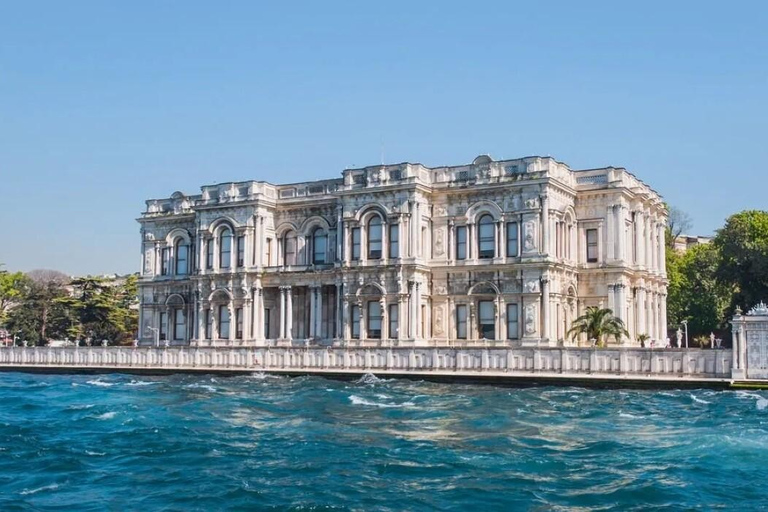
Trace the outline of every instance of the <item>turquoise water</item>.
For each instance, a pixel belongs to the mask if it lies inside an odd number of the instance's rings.
[[[337,382],[317,378],[176,376],[156,377],[118,375],[78,376],[7,374],[0,374],[0,510],[360,510],[656,510],[713,509],[760,510],[768,506],[768,392],[586,390],[578,388],[511,389],[486,386],[451,385],[366,378],[357,382]]]

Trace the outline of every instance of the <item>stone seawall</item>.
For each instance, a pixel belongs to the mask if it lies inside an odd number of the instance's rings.
[[[523,383],[527,382],[634,383],[645,385],[724,385],[731,381],[732,350],[700,350],[615,348],[603,349],[570,347],[546,348],[364,347],[225,347],[181,347],[159,348],[137,347],[11,347],[0,349],[0,370],[33,371],[104,371],[146,373],[204,372],[230,373],[261,372],[296,375],[314,374],[338,377],[352,377],[370,373],[382,375],[440,380],[461,380]]]

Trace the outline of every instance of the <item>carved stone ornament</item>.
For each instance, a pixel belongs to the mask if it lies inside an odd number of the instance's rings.
[[[540,283],[538,279],[530,279],[526,281],[525,286],[525,291],[528,293],[536,293],[540,291]]]
[[[536,249],[535,225],[535,221],[531,220],[527,220],[523,225],[523,246],[525,251],[532,251]]]
[[[534,304],[530,304],[525,307],[525,334],[530,335],[535,334],[536,330],[536,308]]]
[[[444,334],[444,317],[443,310],[442,306],[438,306],[435,310],[434,331],[436,335],[440,336]]]
[[[747,316],[768,316],[768,306],[762,301],[752,308],[747,314]]]
[[[531,209],[535,209],[539,207],[539,199],[535,197],[524,200],[526,208]]]
[[[151,274],[153,271],[153,250],[150,248],[145,250],[144,267],[144,274]]]
[[[442,228],[438,228],[435,233],[435,256],[444,256],[444,232]]]

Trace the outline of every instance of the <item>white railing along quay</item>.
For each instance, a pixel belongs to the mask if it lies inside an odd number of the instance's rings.
[[[0,349],[0,368],[127,369],[242,371],[265,371],[302,373],[367,372],[407,373],[452,372],[474,375],[499,372],[560,374],[571,376],[609,376],[686,377],[724,379],[731,377],[732,350],[608,348],[555,347],[551,348],[467,347],[310,347],[172,347],[166,348],[132,347],[10,347]]]

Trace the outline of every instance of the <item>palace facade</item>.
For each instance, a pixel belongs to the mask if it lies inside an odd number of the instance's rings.
[[[204,186],[197,196],[177,192],[167,199],[149,200],[141,218],[140,343],[184,345],[347,344],[447,345],[480,342],[493,345],[552,345],[577,343],[566,336],[571,324],[588,306],[608,307],[625,322],[631,336],[620,342],[634,345],[643,333],[659,343],[666,339],[665,206],[657,193],[623,168],[574,170],[548,156],[495,161],[483,154],[467,165],[431,168],[410,163],[343,170],[342,178],[283,185],[252,181]]]

